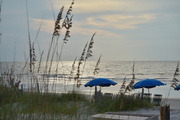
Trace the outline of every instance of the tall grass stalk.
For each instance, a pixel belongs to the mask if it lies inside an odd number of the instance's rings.
[[[49,73],[50,74],[52,63],[54,56],[55,51],[57,47],[56,48],[57,44],[56,46],[56,41],[53,39],[56,37],[58,38],[55,40],[59,41],[58,40],[60,33],[61,28],[60,23],[60,22],[62,18],[62,14],[64,9],[64,5],[60,10],[58,14],[58,15],[57,19],[55,23],[54,30],[51,41],[50,42],[50,43],[47,55],[46,61],[44,74],[48,74]],[[52,53],[52,49],[53,45],[55,45],[55,47]],[[50,65],[48,65],[49,63],[49,61],[51,58]],[[51,55],[52,54],[52,57]]]
[[[74,3],[74,0],[73,0],[66,14],[64,21],[63,21],[62,25],[63,29],[65,26],[66,32],[63,40],[64,42],[62,43],[67,43],[68,39],[70,36],[70,29],[72,26],[72,17],[73,19],[72,11],[72,7]]]
[[[124,92],[124,93],[132,91],[134,88],[133,87],[135,80],[135,72],[134,74],[135,70],[134,72],[135,64],[135,62],[133,62],[132,73],[132,78],[130,82],[127,86]]]
[[[29,56],[30,61],[30,65],[29,63],[30,67],[30,72],[32,72],[32,49],[31,38],[30,34],[29,21],[28,7],[28,3],[27,0],[26,1],[26,13],[27,17],[26,15],[27,21],[27,25],[28,33],[29,47],[29,54],[30,58]]]
[[[58,73],[59,66],[59,62],[60,60],[62,64],[62,62],[61,59],[64,46],[64,44],[66,44],[67,43],[69,38],[70,38],[70,30],[72,26],[72,17],[73,19],[72,11],[72,7],[74,4],[74,0],[73,0],[69,8],[66,13],[66,15],[62,24],[62,28],[65,28],[66,30],[65,35],[63,39],[63,42],[61,46],[60,53],[56,55],[58,55],[58,60],[57,64],[56,73]]]
[[[94,33],[93,36],[92,36],[87,49],[86,54],[84,61],[83,69],[82,72],[81,76],[83,76],[83,74],[85,67],[87,59],[93,56],[92,52],[93,54],[92,50],[94,42],[94,40],[93,40],[96,33]]]
[[[179,62],[178,62],[174,73],[172,82],[171,87],[173,87],[175,89],[177,87],[179,80],[178,81],[177,77],[179,74]]]
[[[31,91],[33,90],[32,87],[33,87],[33,83],[36,83],[37,90],[38,92],[40,91],[39,88],[39,82],[36,76],[34,75],[35,71],[35,63],[36,59],[35,48],[35,43],[37,39],[37,37],[39,33],[41,26],[40,24],[40,26],[34,42],[32,44],[31,40],[30,29],[29,25],[30,27],[29,23],[30,25],[29,20],[28,8],[28,4],[27,0],[26,1],[26,13],[27,17],[26,15],[27,21],[28,36],[29,44],[29,58],[30,62],[29,64],[30,68],[30,72],[31,78],[30,77],[31,81]],[[39,48],[40,50],[40,47]]]
[[[0,3],[0,23],[1,21],[1,14],[2,4],[3,0],[1,0]],[[1,45],[2,34],[0,31],[0,43]]]
[[[55,22],[55,17],[54,8],[52,2],[52,0],[50,0],[52,12],[54,20]]]
[[[75,65],[77,57],[76,57],[72,65],[70,73],[70,78],[69,76],[70,82],[72,77],[73,77],[75,69]]]
[[[25,53],[24,51],[24,56],[25,62],[24,66],[21,71],[21,74],[23,74],[25,69],[28,64],[29,57],[27,58]]]
[[[62,27],[63,26],[59,24],[62,24],[60,23],[62,19],[63,9],[64,11],[64,5],[60,10],[56,20],[53,34],[54,38],[56,37],[56,41],[54,45],[54,48],[52,53],[52,57],[50,62],[49,73],[50,74],[52,63],[56,52],[57,56],[57,57],[58,58],[58,52],[59,54],[58,47],[58,43],[59,37],[61,33]],[[58,74],[58,70],[59,66],[58,68],[59,64],[59,58],[58,60],[57,58],[57,62],[56,70],[56,74]],[[52,89],[53,92],[55,88],[55,80],[57,79],[54,79]]]
[[[48,68],[47,64],[50,58],[52,48],[53,44],[55,45],[54,52],[53,50],[52,55],[49,67],[49,72],[51,71],[52,62],[54,57],[54,54],[57,48],[57,42],[59,38],[60,34],[60,30],[62,29],[60,25],[60,22],[62,18],[62,14],[64,9],[64,5],[60,10],[58,16],[57,17],[57,21],[56,19],[54,30],[50,44],[48,51],[48,53],[46,61],[46,68],[44,69],[47,69]],[[57,37],[55,42],[54,38]]]
[[[95,66],[95,68],[93,72],[94,75],[98,74],[100,69],[99,70],[99,66],[101,58],[102,55],[101,54]]]
[[[126,96],[125,94],[128,92],[130,92],[135,88],[133,88],[135,77],[134,69],[135,65],[135,62],[133,62],[132,74],[132,78],[130,82],[127,86],[125,86],[126,82],[126,75],[121,86],[119,94],[123,97],[119,98],[121,99],[120,108],[121,111],[123,109],[124,101],[124,100]]]
[[[85,54],[88,43],[87,42],[84,48],[78,63],[77,72],[74,78],[74,79],[76,82],[76,86],[79,87],[80,87],[81,83],[80,77],[81,73],[81,65],[82,65],[85,58],[84,59],[85,55]],[[74,88],[75,90],[75,86],[74,84]]]
[[[41,63],[42,61],[42,57],[44,52],[43,50],[40,56],[40,59],[38,67],[37,73],[40,73]]]
[[[1,57],[0,58],[0,84],[1,82],[1,76],[2,70],[1,61]],[[1,22],[1,14],[2,4],[3,0],[1,0],[0,3],[0,24]],[[1,31],[0,34],[0,45],[1,45],[2,35]],[[0,52],[0,57],[1,55],[1,54]],[[0,46],[0,47],[1,47],[2,46]]]
[[[95,32],[91,38],[89,45],[88,42],[86,44],[84,48],[80,58],[79,61],[77,69],[77,71],[76,75],[74,79],[76,82],[76,86],[79,87],[80,87],[81,83],[80,75],[82,77],[85,67],[86,63],[86,60],[90,57],[92,57],[92,50],[94,41],[93,40],[95,34]],[[83,63],[84,60],[84,63],[82,71],[81,70],[81,66]],[[87,48],[87,52],[86,49],[86,47]],[[88,49],[87,47],[88,46]]]
[[[124,93],[124,91],[126,88],[126,75],[123,80],[122,84],[120,88],[119,93],[120,94]]]
[[[0,3],[0,23],[1,21],[1,13],[3,0],[1,0]]]
[[[170,94],[171,88],[175,89],[177,87],[179,80],[176,78],[179,74],[179,62],[178,62],[173,76],[172,83],[168,92],[167,98],[166,99],[168,100]]]
[[[60,26],[60,22],[62,18],[62,14],[64,9],[64,5],[60,10],[56,21],[55,24],[54,30],[51,41],[50,42],[50,43],[47,55],[45,67],[44,72],[45,75],[49,75],[51,71],[52,63],[54,58],[55,52],[57,48],[57,42],[59,38],[61,28]],[[45,91],[48,92],[48,88],[49,80],[46,80],[45,82],[44,77],[43,79],[45,83],[44,82]],[[56,42],[54,39],[56,36]],[[54,44],[54,48],[53,50],[53,46]]]
[[[0,33],[0,44],[1,46],[2,34],[2,33]]]
[[[41,22],[38,29],[34,42],[35,44],[37,42],[39,50],[39,53],[42,58],[42,52],[41,51],[39,42],[37,38],[38,38],[40,30],[41,30],[42,24],[44,19],[45,11],[41,20]]]
[[[55,54],[55,52],[58,56],[58,58],[56,70],[56,74],[58,74],[59,65],[59,61],[61,61],[61,57],[64,44],[65,43],[69,40],[66,38],[70,37],[70,29],[72,26],[72,16],[71,14],[72,10],[72,6],[74,3],[74,1],[73,1],[70,6],[66,14],[66,16],[62,24],[63,25],[59,25],[61,24],[63,9],[64,11],[64,6],[61,8],[57,17],[57,21],[56,19],[53,35],[50,43],[50,46],[48,51],[47,60],[46,58],[45,72],[43,73],[48,74],[50,74],[51,70],[51,67],[54,60]],[[59,55],[58,46],[58,40],[61,33],[62,28],[65,28],[66,30],[65,37],[64,37],[60,53]],[[48,81],[50,80],[47,80],[46,86],[47,86],[46,90],[48,91]],[[47,70],[48,68],[48,72]]]

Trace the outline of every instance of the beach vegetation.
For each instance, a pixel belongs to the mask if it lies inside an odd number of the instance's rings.
[[[112,112],[113,110],[113,112],[122,111],[131,111],[136,110],[142,108],[149,108],[153,107],[153,105],[150,101],[144,100],[142,103],[142,98],[140,97],[136,97],[133,95],[127,95],[121,94],[117,94],[112,97],[102,96],[101,100],[97,103],[96,108],[96,109],[98,113],[102,113],[110,111]]]
[[[10,117],[14,118],[14,117],[18,118],[19,116],[17,115],[25,115],[24,117],[30,116],[31,117],[35,114],[37,114],[37,116],[41,117],[48,114],[50,116],[55,116],[63,118],[65,116],[77,117],[78,118],[83,116],[86,118],[91,115],[97,113],[101,113],[111,111],[111,112],[116,111],[123,111],[136,110],[140,108],[145,108],[154,106],[149,102],[147,101],[140,102],[142,98],[138,97],[134,97],[133,95],[126,95],[124,96],[123,94],[117,95],[112,96],[114,97],[109,97],[102,95],[99,101],[95,102],[91,101],[90,97],[80,92],[76,91],[69,92],[65,93],[55,93],[57,94],[51,93],[27,92],[24,92],[12,89],[8,87],[0,85],[0,90],[1,88],[0,95],[0,109],[1,107],[0,113],[0,117],[6,119]],[[120,108],[122,101],[123,99],[123,106],[121,107]]]
[[[39,117],[54,117],[54,119],[60,118],[62,119],[65,117],[75,118],[78,120],[81,115],[86,117],[83,118],[88,118],[88,116],[92,114],[93,109],[93,105],[90,104],[90,100],[86,98],[88,97],[87,96],[83,94],[76,91],[65,93],[53,94],[55,93],[48,93],[30,92],[26,92],[12,89],[8,87],[0,85],[0,90],[1,88],[0,95],[0,118],[5,119],[25,119],[29,118],[31,119]],[[33,115],[37,114],[36,115],[36,116]]]

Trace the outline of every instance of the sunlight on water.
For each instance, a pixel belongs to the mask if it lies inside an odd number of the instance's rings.
[[[38,67],[34,69],[34,74],[36,77],[38,81],[39,85],[43,92],[44,85],[48,79],[48,90],[52,92],[56,92],[59,93],[64,92],[71,91],[74,89],[73,88],[87,94],[93,94],[94,92],[94,87],[90,88],[91,87],[84,87],[84,84],[93,79],[94,78],[100,78],[98,77],[106,78],[110,79],[118,83],[117,85],[108,87],[102,87],[101,89],[103,93],[107,92],[117,94],[119,91],[123,80],[126,76],[126,85],[131,81],[132,75],[133,62],[124,62],[120,61],[108,62],[104,61],[99,64],[99,73],[95,75],[93,73],[96,63],[95,61],[90,61],[86,62],[85,68],[83,72],[83,64],[81,67],[81,73],[82,75],[80,77],[81,81],[81,85],[82,84],[80,88],[76,88],[76,81],[74,81],[74,78],[77,72],[77,68],[78,62],[75,64],[75,68],[76,68],[73,72],[73,76],[70,76],[70,72],[72,71],[72,67],[73,61],[62,61],[64,62],[59,62],[59,66],[58,70],[56,70],[57,66],[57,62],[53,62],[50,74],[45,74],[45,66],[46,62],[41,63],[40,71],[38,74]],[[176,67],[178,62],[157,62],[153,61],[155,62],[135,62],[135,78],[136,76],[135,82],[139,81],[140,80],[150,78],[159,80],[167,84],[166,86],[161,86],[150,89],[150,92],[154,94],[154,93],[163,94],[163,97],[167,97],[170,90],[169,98],[180,98],[180,91],[176,91],[172,88],[170,87]],[[14,71],[15,76],[14,76],[16,81],[21,80],[21,84],[23,84],[24,88],[27,89],[31,86],[36,87],[36,81],[31,81],[31,76],[33,76],[29,74],[29,66],[22,62],[16,62],[15,64],[8,62],[2,62],[0,65],[1,65],[1,69],[2,76],[11,72]],[[141,89],[137,89],[131,92],[132,93],[136,93],[141,92]],[[177,80],[180,80],[180,77],[178,76]],[[36,63],[36,67],[40,63]],[[147,92],[146,88],[144,92]],[[47,71],[49,70],[48,68]]]

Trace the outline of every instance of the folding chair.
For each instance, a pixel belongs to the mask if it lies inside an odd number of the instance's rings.
[[[153,100],[153,104],[159,106],[161,102],[162,98],[162,94],[154,94]]]

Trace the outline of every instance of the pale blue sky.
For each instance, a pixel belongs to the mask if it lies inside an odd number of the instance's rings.
[[[73,26],[71,30],[71,37],[66,45],[65,45],[62,56],[62,60],[74,60],[76,56],[79,58],[86,43],[86,42],[90,40],[92,35],[96,32],[94,39],[93,56],[90,60],[97,60],[102,53],[102,60],[111,61],[134,61],[132,60],[140,61],[144,60],[171,61],[180,61],[180,0],[75,0],[75,4],[73,6]],[[13,61],[15,53],[15,61],[24,61],[28,54],[28,40],[26,18],[26,4],[25,0],[19,0],[18,2],[14,0],[3,0],[1,15],[2,20],[0,24],[0,30],[3,34],[0,46],[0,51],[1,61]],[[54,20],[52,12],[50,0],[27,0],[28,4],[30,27],[31,40],[34,41],[42,18],[44,13],[44,17],[41,30],[38,37],[38,40],[40,44],[40,49],[45,51],[46,54],[51,39],[54,26]],[[72,1],[70,0],[51,0],[53,5],[55,15],[57,16],[60,8],[65,5],[65,13]],[[39,59],[39,51],[36,43],[36,51],[37,59]],[[61,36],[59,41],[62,41]],[[45,53],[43,58],[46,58]]]

